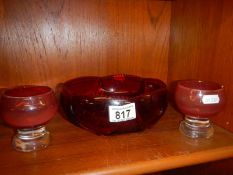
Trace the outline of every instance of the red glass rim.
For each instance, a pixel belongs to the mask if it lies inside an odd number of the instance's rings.
[[[108,96],[129,96],[134,97],[140,95],[147,94],[145,93],[157,92],[161,91],[166,90],[166,84],[162,81],[158,79],[154,78],[145,78],[133,75],[123,74],[117,74],[115,75],[111,75],[99,77],[95,76],[88,76],[80,77],[69,80],[64,83],[63,84],[62,89],[62,93],[65,93],[66,95],[73,96],[79,95],[82,96],[103,96],[104,94]],[[84,87],[88,85],[87,89]]]
[[[120,74],[115,74],[117,75],[113,75],[102,77],[100,81],[102,90],[103,90],[107,93],[114,95],[120,94],[123,95],[131,95],[139,93],[142,88],[143,84],[143,79],[137,76],[132,75]]]
[[[210,81],[196,80],[181,80],[178,82],[178,86],[182,87],[183,88],[195,90],[200,91],[200,90],[205,91],[218,91],[223,90],[224,86],[218,83]]]
[[[25,98],[32,97],[43,96],[47,94],[49,94],[54,91],[49,87],[47,86],[28,85],[21,85],[23,86],[18,86],[8,89],[3,92],[3,96],[9,98]]]

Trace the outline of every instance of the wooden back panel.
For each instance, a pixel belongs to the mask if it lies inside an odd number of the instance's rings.
[[[95,0],[81,1],[72,0],[36,1],[25,0],[21,1],[7,0],[0,0],[0,88],[22,84],[44,84],[54,87],[59,83],[77,76],[94,75],[103,75],[119,73],[125,73],[151,77],[156,77],[166,81],[168,76],[169,82],[180,79],[191,78],[205,79],[219,82],[225,85],[228,98],[225,111],[213,119],[219,124],[233,131],[233,123],[231,105],[233,101],[233,77],[231,73],[233,62],[232,30],[233,22],[232,12],[233,2],[225,0],[187,1],[183,0],[173,1],[119,0],[100,1]],[[172,24],[169,56],[168,57],[170,31],[171,3],[173,4],[172,15]]]
[[[45,84],[54,87],[58,83],[78,76],[93,75],[103,75],[121,73],[135,74],[136,75],[159,78],[165,81],[167,80],[168,59],[170,28],[170,22],[171,2],[167,1],[131,0],[127,1],[121,0],[110,0],[106,1],[96,0],[61,0],[41,1],[21,0],[23,1],[11,0],[0,0],[0,87],[5,87],[23,84]]]
[[[217,116],[214,117],[214,121],[223,127],[233,131],[233,110],[232,106],[233,102],[233,78],[232,74],[233,66],[233,34],[232,30],[233,26],[233,15],[232,11],[233,7],[233,1],[223,0],[215,0],[217,1],[207,0],[204,1],[200,0],[189,1],[183,0],[173,1],[171,31],[171,38],[169,60],[169,71],[168,76],[170,82],[180,79],[193,78],[198,79],[215,81],[225,85],[227,99],[227,103],[224,111]]]

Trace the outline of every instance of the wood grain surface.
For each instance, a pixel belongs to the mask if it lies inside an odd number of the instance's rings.
[[[51,133],[51,145],[46,149],[31,153],[23,153],[14,151],[10,144],[13,133],[12,129],[0,124],[0,143],[1,147],[0,152],[0,174],[8,175],[13,174],[17,171],[17,175],[63,174],[139,174],[159,171],[201,163],[227,158],[233,156],[233,134],[230,133],[216,126],[215,129],[215,136],[211,139],[197,140],[189,139],[180,134],[178,128],[181,115],[169,107],[164,116],[153,127],[142,132],[110,136],[98,136],[73,125],[60,116],[55,117],[48,125],[48,129]]]
[[[212,120],[219,125],[233,132],[233,112],[232,108],[233,100],[233,78],[232,74],[233,60],[233,11],[233,1],[227,0],[178,0],[174,1],[146,0],[45,0],[0,0],[0,88],[24,84],[42,84],[54,87],[59,83],[78,76],[93,75],[103,75],[119,73],[125,73],[159,78],[170,84],[177,80],[191,78],[216,81],[225,85],[227,100],[226,109]],[[48,127],[52,134],[51,145],[45,150],[27,154],[16,152],[10,147],[10,142],[13,131],[2,124],[0,126],[0,174],[19,174],[73,174],[80,173],[105,174],[110,173],[121,174],[146,173],[212,161],[233,156],[233,135],[216,126],[216,133],[214,139],[198,142],[182,137],[177,129],[181,116],[170,108],[164,117],[153,128],[141,133],[136,133],[111,137],[97,136],[74,126],[59,116],[49,123]],[[226,166],[232,166],[232,158]],[[211,171],[218,170],[213,165]]]
[[[184,175],[222,175],[230,175],[233,173],[233,169],[232,162],[233,164],[233,159],[226,159],[224,160],[207,163],[197,165],[193,166],[184,167],[166,171],[160,172],[157,174],[156,173],[148,174],[146,175]]]
[[[233,110],[232,106],[233,102],[233,78],[232,74],[233,62],[233,34],[232,30],[233,26],[233,1],[223,0],[215,0],[217,1],[207,0],[203,1],[201,0],[189,1],[183,0],[173,1],[171,29],[171,39],[169,57],[169,71],[168,76],[169,82],[175,81],[177,80],[191,78],[205,80],[209,80],[221,83],[225,86],[227,102],[225,110],[218,115],[213,119],[217,124],[233,132]]]
[[[5,87],[23,84],[46,84],[54,87],[59,83],[78,76],[93,75],[103,75],[121,73],[133,74],[142,76],[159,78],[165,81],[167,80],[170,22],[171,2],[167,1],[139,0],[109,0],[105,1],[99,0],[49,0],[43,1],[37,0],[33,1],[29,0],[0,0],[0,76],[0,87]]]

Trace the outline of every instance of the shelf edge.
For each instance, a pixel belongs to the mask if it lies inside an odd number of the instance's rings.
[[[214,149],[204,151],[196,152],[184,155],[174,156],[168,157],[166,158],[147,161],[142,161],[131,164],[119,166],[112,167],[101,169],[97,169],[93,171],[80,173],[78,174],[85,175],[118,175],[139,174],[155,172],[177,168],[204,163],[228,158],[233,157],[233,146],[228,146],[226,147],[225,147]],[[74,174],[76,173],[72,173],[72,175]]]

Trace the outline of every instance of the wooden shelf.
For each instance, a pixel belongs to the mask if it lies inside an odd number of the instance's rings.
[[[0,174],[22,174],[26,175],[31,174],[35,175],[40,174],[115,174],[137,174],[155,172],[180,167],[233,157],[233,135],[225,130],[215,126],[215,134],[212,139],[204,140],[192,140],[181,135],[178,129],[179,123],[181,119],[181,114],[177,113],[172,107],[169,107],[164,115],[157,124],[143,132],[134,133],[112,136],[98,136],[80,128],[74,126],[60,116],[55,117],[48,125],[48,128],[51,133],[51,143],[48,148],[37,152],[29,153],[23,153],[14,151],[10,145],[11,137],[13,133],[12,129],[2,125],[0,127]]]

